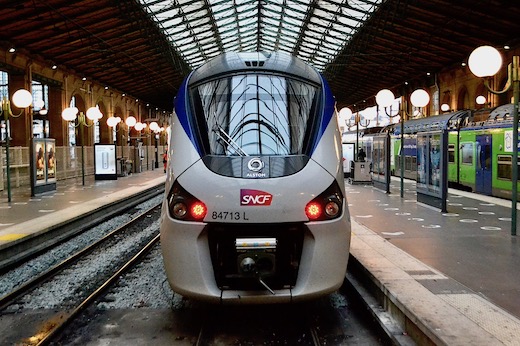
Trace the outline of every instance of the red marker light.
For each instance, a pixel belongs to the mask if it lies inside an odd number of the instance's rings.
[[[205,216],[207,212],[207,209],[204,203],[199,201],[197,201],[190,207],[191,215],[194,219],[200,220],[204,219]]]
[[[320,204],[316,202],[311,202],[309,203],[308,203],[305,209],[306,214],[309,219],[311,220],[315,220],[319,218],[321,216],[322,212],[322,208]]]

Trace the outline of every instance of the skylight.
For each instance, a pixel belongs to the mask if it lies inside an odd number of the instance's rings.
[[[356,32],[379,6],[383,0],[226,0],[140,0],[146,10],[167,36],[174,48],[192,68],[224,52],[270,51],[279,50],[288,52],[311,64],[321,71],[337,56]]]

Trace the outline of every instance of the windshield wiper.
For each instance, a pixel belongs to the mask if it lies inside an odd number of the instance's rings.
[[[237,153],[241,156],[250,156],[228,135],[220,125],[216,124],[215,123],[212,130],[217,134],[218,138],[225,142],[225,143]]]

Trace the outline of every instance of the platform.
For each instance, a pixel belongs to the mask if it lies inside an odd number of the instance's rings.
[[[351,255],[367,270],[394,305],[408,313],[413,322],[428,330],[427,334],[436,344],[459,345],[520,345],[520,253],[520,239],[510,235],[511,202],[505,200],[449,189],[447,213],[416,202],[415,182],[405,180],[404,197],[400,197],[399,180],[393,180],[389,195],[369,185],[346,185],[346,193],[352,220],[352,236]]]
[[[6,191],[0,192],[0,250],[12,242],[29,235],[43,232],[55,225],[99,207],[141,192],[152,187],[165,184],[166,175],[161,168],[118,178],[117,180],[94,180],[93,176],[86,176],[84,187],[81,179],[71,179],[58,181],[56,191],[48,192],[35,197],[31,197],[29,188],[17,188],[12,190],[12,201],[8,204]]]

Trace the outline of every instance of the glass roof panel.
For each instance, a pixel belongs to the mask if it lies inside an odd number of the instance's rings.
[[[344,47],[356,32],[384,0],[164,0],[139,0],[145,10],[164,32],[170,41],[172,47],[193,69],[210,58],[227,51],[246,51],[279,50],[286,51],[312,64],[319,70],[323,70]]]

